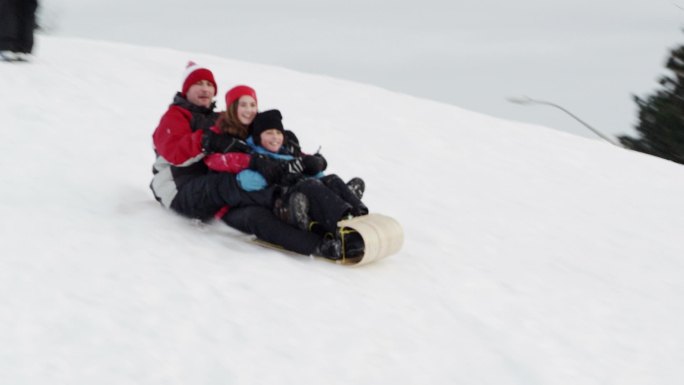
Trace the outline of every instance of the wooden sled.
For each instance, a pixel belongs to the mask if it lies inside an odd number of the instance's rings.
[[[372,213],[367,215],[353,218],[339,222],[337,227],[344,228],[350,228],[355,230],[363,237],[365,248],[363,256],[352,259],[344,259],[339,263],[348,264],[361,265],[373,262],[397,253],[403,245],[404,237],[402,226],[395,219],[382,214]]]

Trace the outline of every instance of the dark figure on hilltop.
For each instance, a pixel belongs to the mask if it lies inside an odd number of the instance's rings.
[[[34,29],[36,25],[36,12],[38,5],[37,0],[0,0],[0,60],[5,61],[28,61],[28,55],[32,52],[34,41]]]

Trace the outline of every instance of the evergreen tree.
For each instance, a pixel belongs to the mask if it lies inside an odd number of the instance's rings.
[[[639,122],[635,128],[640,135],[639,138],[624,136],[619,137],[620,142],[627,148],[671,160],[684,165],[684,45],[672,50],[666,64],[666,68],[672,71],[673,75],[660,77],[659,82],[662,88],[643,100],[635,95],[634,99],[639,108]]]

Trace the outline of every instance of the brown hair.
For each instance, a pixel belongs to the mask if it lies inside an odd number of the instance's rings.
[[[224,132],[243,140],[247,138],[249,134],[249,127],[241,123],[237,116],[237,102],[234,102],[229,106],[227,110],[221,113],[216,123],[221,132]]]

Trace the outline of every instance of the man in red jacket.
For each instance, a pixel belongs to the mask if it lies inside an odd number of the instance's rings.
[[[202,159],[208,153],[245,152],[244,156],[248,156],[249,148],[243,141],[226,134],[216,134],[209,129],[215,122],[218,115],[214,110],[215,106],[213,99],[216,94],[217,86],[211,71],[190,61],[185,72],[182,90],[176,94],[173,102],[163,116],[153,135],[154,146],[157,157],[153,169],[154,176],[151,185],[156,198],[162,205],[188,217],[204,220],[210,219],[222,206],[248,206],[252,205],[272,207],[274,196],[274,189],[267,189],[248,193],[239,188],[233,174],[210,173]]]

